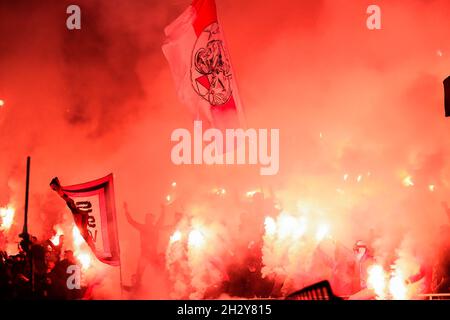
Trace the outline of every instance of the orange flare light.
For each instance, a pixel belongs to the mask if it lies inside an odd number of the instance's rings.
[[[386,281],[386,275],[384,270],[382,266],[380,265],[372,265],[368,270],[368,288],[373,289],[376,295],[377,299],[384,299],[385,297]]]
[[[170,242],[171,244],[175,242],[180,241],[182,236],[181,232],[178,230],[176,231],[172,234],[170,238]]]
[[[77,259],[80,263],[82,267],[82,269],[86,270],[90,268],[92,264],[92,260],[91,255],[87,248],[84,250],[82,249],[82,245],[86,243],[80,232],[77,226],[73,226],[72,232],[74,247],[75,247],[74,254]]]
[[[414,182],[412,181],[412,177],[410,176],[408,176],[404,178],[402,182],[405,187],[410,187],[414,186]]]
[[[56,234],[49,240],[56,246],[58,246],[60,244],[59,241],[60,240],[59,237],[64,234],[63,233],[62,229],[58,226],[56,228]]]
[[[81,253],[77,255],[77,258],[79,262],[80,262],[82,267],[84,270],[88,269],[91,265],[91,258],[89,254],[87,253]]]
[[[203,234],[198,230],[192,230],[189,234],[188,242],[190,247],[199,247],[203,245],[205,239],[204,238]]]
[[[14,218],[15,213],[15,209],[11,207],[8,207],[4,208],[0,208],[0,230],[5,231],[9,230],[11,228]]]
[[[402,274],[399,270],[395,270],[389,282],[389,290],[390,294],[394,300],[406,300],[407,298],[407,291],[408,291],[405,284],[405,280]]]
[[[80,247],[80,246],[84,241],[84,240],[79,230],[76,226],[74,226],[72,232],[72,233],[74,244],[76,247]]]
[[[266,234],[272,236],[276,234],[277,228],[276,223],[273,218],[269,217],[266,217],[265,220],[264,225],[265,223],[265,228]]]

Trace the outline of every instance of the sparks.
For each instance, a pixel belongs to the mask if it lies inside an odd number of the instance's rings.
[[[432,184],[428,186],[430,192],[434,192],[435,188],[435,185],[432,185]]]
[[[177,185],[177,184],[175,181],[171,183],[171,185],[174,189]]]
[[[343,179],[345,181],[347,181],[349,175],[348,174],[344,174]]]
[[[3,107],[5,104],[4,100],[0,99],[0,107]]]
[[[357,178],[357,182],[359,183],[362,179],[362,175],[359,175]]]

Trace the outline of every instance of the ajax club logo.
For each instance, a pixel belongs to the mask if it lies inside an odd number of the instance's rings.
[[[232,88],[231,79],[232,81],[231,65],[221,37],[218,23],[213,23],[206,28],[200,35],[197,40],[192,55],[191,80],[195,91],[212,106],[221,106],[228,102],[232,94]]]

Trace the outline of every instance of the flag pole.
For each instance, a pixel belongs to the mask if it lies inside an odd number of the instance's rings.
[[[26,186],[25,197],[25,206],[24,219],[23,232],[22,230],[23,235],[28,235],[28,212],[29,194],[29,190],[30,170],[30,163],[31,159],[29,155],[27,158]]]
[[[18,236],[23,239],[21,242],[22,249],[24,250],[29,260],[30,266],[30,273],[31,291],[34,292],[34,279],[33,260],[32,253],[30,245],[31,245],[30,236],[28,232],[28,217],[29,195],[30,173],[30,167],[31,159],[29,155],[27,158],[26,176],[25,195],[24,218],[24,223],[22,233]]]

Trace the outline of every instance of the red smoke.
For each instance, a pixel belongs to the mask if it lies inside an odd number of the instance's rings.
[[[176,198],[167,211],[166,224],[173,223],[175,210],[188,214],[180,224],[180,231],[188,234],[193,224],[198,223],[214,234],[207,244],[218,251],[205,251],[201,261],[185,259],[189,279],[183,281],[196,289],[187,293],[194,299],[202,296],[197,294],[221,278],[231,258],[226,249],[233,250],[263,232],[266,213],[245,214],[233,199],[257,188],[273,191],[285,212],[296,216],[306,209],[330,225],[330,234],[350,249],[355,240],[369,238],[372,229],[376,253],[386,262],[397,254],[399,260],[413,253],[424,259],[434,244],[436,231],[447,219],[440,203],[446,200],[450,185],[450,123],[444,116],[442,81],[450,73],[450,4],[447,0],[397,2],[376,0],[382,11],[382,30],[369,31],[366,27],[366,8],[373,2],[334,0],[306,1],[257,1],[217,0],[218,15],[225,32],[249,128],[280,128],[280,172],[274,177],[260,177],[259,166],[174,166],[170,159],[170,133],[177,128],[192,128],[192,117],[178,101],[168,66],[161,51],[163,29],[189,5],[190,1],[76,1],[82,11],[82,30],[68,31],[65,26],[67,1],[18,1],[0,2],[0,98],[5,102],[0,108],[0,208],[12,203],[17,209],[13,229],[16,234],[21,230],[25,175],[25,156],[32,156],[30,212],[30,231],[41,239],[47,236],[55,225],[70,225],[72,216],[48,186],[52,177],[58,176],[67,185],[91,180],[114,172],[117,208],[126,200],[135,219],[142,222],[147,212],[158,213],[168,194]],[[139,238],[119,209],[118,219],[124,281],[128,284],[135,270],[139,253]],[[141,298],[176,298],[170,267],[165,278],[150,266],[146,271]],[[98,292],[98,298],[118,297],[117,280],[117,270],[101,270],[114,275]],[[227,189],[226,200],[215,200],[208,192],[219,187]],[[158,251],[167,258],[166,245],[173,230],[162,235]],[[408,176],[414,185],[405,186],[403,182]],[[217,253],[220,262],[210,261]],[[207,281],[201,276],[212,271]]]

